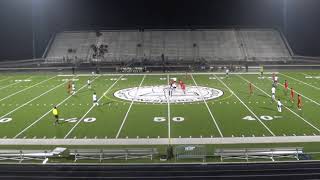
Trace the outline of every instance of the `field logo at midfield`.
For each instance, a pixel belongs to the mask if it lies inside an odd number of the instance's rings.
[[[172,92],[172,96],[169,97],[169,87],[165,85],[160,86],[150,86],[136,87],[124,89],[118,91],[114,93],[114,96],[120,99],[129,101],[149,103],[167,103],[169,99],[170,103],[181,103],[196,102],[205,100],[209,100],[217,98],[223,95],[223,91],[213,88],[197,86],[187,86],[185,94],[181,88],[177,88]]]

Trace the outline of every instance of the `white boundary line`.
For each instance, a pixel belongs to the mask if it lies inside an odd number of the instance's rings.
[[[54,76],[50,78],[42,81],[38,83],[33,85],[21,90],[16,92],[1,99],[0,98],[0,102],[13,96],[27,90],[32,88],[38,85],[48,81],[52,79],[57,77],[58,76]]]
[[[320,132],[320,129],[315,126],[296,113],[292,110],[284,105],[282,106],[284,107],[292,113],[301,119],[306,123],[315,129],[319,132]],[[272,97],[264,91],[258,87],[253,83],[252,84],[253,86],[258,89],[269,97]],[[243,77],[239,75],[238,75],[240,78],[249,83],[251,82],[249,81]]]
[[[9,115],[10,114],[11,114],[21,108],[25,106],[35,100],[52,91],[65,84],[67,82],[64,82],[58,85],[53,88],[52,88],[36,97],[35,97],[27,102],[18,107],[2,116],[0,118],[1,119]]]
[[[187,73],[183,72],[185,73],[117,73],[111,74],[105,73],[107,74],[100,74],[98,75],[105,76],[113,76],[117,75],[130,76],[141,76],[145,75],[152,76],[152,75],[157,76],[162,76],[167,74],[172,75],[184,75]],[[195,74],[204,75],[208,75],[217,74],[217,75],[221,74],[225,74],[225,72],[217,73],[208,72],[204,72],[202,73],[188,73],[188,75]],[[234,73],[229,73],[229,75],[244,74],[249,74],[256,75],[261,73],[259,72],[238,72]],[[92,76],[92,74],[78,74],[79,77],[84,76]],[[57,75],[63,77],[74,76],[71,74],[66,74],[62,75]],[[273,72],[264,72],[264,74],[273,74]],[[276,71],[275,73],[277,73]]]
[[[13,77],[11,75],[10,77],[6,77],[6,78],[0,80],[0,82],[7,80]]]
[[[26,131],[41,120],[46,116],[53,110],[51,108],[49,111],[44,114],[39,118],[35,121],[20,132],[15,136],[13,138],[15,139],[16,138]],[[70,95],[68,97],[63,100],[58,104],[56,106],[58,107],[66,101],[72,97],[74,96]],[[75,94],[88,85],[86,84],[83,86],[75,92]],[[97,77],[92,81],[93,82]],[[77,77],[76,75],[74,78]]]
[[[167,145],[167,138],[143,138],[135,139],[137,138],[127,139],[120,138],[116,139],[1,139],[0,145],[55,145],[59,146],[64,145]],[[270,136],[268,137],[235,137],[213,138],[172,138],[172,144],[176,145],[180,144],[184,145],[191,144],[189,145],[200,144],[256,144],[281,143],[295,143],[316,142],[320,142],[320,136]]]
[[[16,81],[18,82],[12,83],[11,84],[1,87],[0,90],[1,90],[11,86],[22,82],[23,81]],[[31,75],[30,77],[29,77],[23,80],[26,80],[32,77]]]
[[[203,101],[205,104],[212,119],[221,137],[223,137],[223,135],[213,115],[208,105],[201,92],[201,91],[198,90],[199,92],[201,96]],[[198,86],[193,76],[193,74],[191,74],[192,79],[197,88],[198,89]]]
[[[217,79],[236,97],[247,109],[253,116],[255,116],[256,119],[267,129],[272,136],[275,136],[275,134],[267,127],[255,113],[241,100],[234,92],[234,91],[231,90],[220,78],[215,75],[216,79]]]
[[[312,99],[307,97],[301,93],[297,91],[295,91],[296,93],[301,95],[303,97],[314,103],[319,106],[320,106],[320,103],[317,102],[313,100]],[[283,88],[284,86],[284,85],[279,83]],[[271,79],[268,80],[273,81]]]
[[[116,139],[118,138],[123,127],[127,119],[129,113],[133,104],[134,104],[134,102],[137,97],[138,91],[142,84],[146,76],[147,75],[144,75],[139,85],[135,94],[135,96],[132,101],[127,111],[120,127],[117,133],[116,138]]]
[[[320,88],[312,85],[304,82],[300,80],[285,74],[281,73],[278,73],[284,76],[288,77],[294,80],[309,86],[314,88],[318,90],[320,90]]]
[[[91,112],[91,111],[95,106],[95,104],[90,107],[90,108],[80,119],[69,131],[64,137],[64,139],[66,139],[78,125],[86,116],[87,114]],[[106,90],[98,100],[98,102],[111,90],[114,86],[123,76],[121,76]]]
[[[170,101],[170,97],[168,94],[167,98],[168,96],[167,101],[167,115],[168,121],[167,119],[168,123],[168,134],[169,144],[171,144],[171,116]],[[169,87],[170,80],[169,73],[167,76],[167,84]]]

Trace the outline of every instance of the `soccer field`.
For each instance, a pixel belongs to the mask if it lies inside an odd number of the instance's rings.
[[[41,144],[44,139],[50,144],[50,140],[77,139],[86,140],[90,139],[97,140],[107,139],[113,142],[147,144],[151,141],[162,143],[201,143],[202,140],[209,143],[214,142],[209,139],[234,143],[233,139],[249,138],[247,142],[259,143],[263,137],[267,138],[272,137],[272,141],[277,138],[284,142],[305,137],[307,142],[320,134],[320,71],[311,71],[299,72],[278,72],[279,83],[276,89],[276,98],[281,100],[283,105],[281,114],[277,109],[277,103],[271,101],[271,90],[272,84],[271,73],[265,73],[262,79],[258,73],[231,74],[227,77],[222,73],[167,74],[115,74],[93,75],[15,74],[0,74],[0,137],[4,140],[37,140]],[[186,92],[182,91],[179,85],[172,93],[172,97],[168,95],[168,83],[170,79],[182,80],[186,85]],[[295,100],[292,104],[290,98],[290,91],[286,91],[283,86],[285,80],[289,81],[289,88],[293,87],[295,91]],[[72,96],[67,93],[67,84],[69,80],[75,81],[76,90]],[[58,106],[60,122],[55,126],[52,111],[53,106]],[[297,109],[297,94],[301,94],[303,105],[302,110]],[[92,96],[95,91],[98,97],[99,106],[93,106]],[[253,94],[249,94],[249,85],[251,81],[253,88]],[[92,80],[92,88],[87,87],[87,79]]]

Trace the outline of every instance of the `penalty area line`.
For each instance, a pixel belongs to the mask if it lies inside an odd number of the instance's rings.
[[[199,88],[193,76],[193,74],[191,74],[191,77],[199,92],[203,101],[204,102],[206,107],[207,107],[209,113],[217,129],[221,137],[223,137],[223,135],[216,121],[216,120],[213,115],[205,99],[202,94],[199,90]]]
[[[95,106],[95,104],[90,107],[90,108],[80,119],[69,131],[64,137],[65,140],[73,131],[87,115],[88,114],[90,113]],[[121,76],[108,88],[98,100],[97,102],[98,102],[112,89],[115,85],[123,76]]]
[[[137,97],[139,88],[140,88],[146,76],[147,75],[144,75],[139,85],[139,87],[138,87],[134,97],[127,111],[120,127],[117,133],[116,138],[116,139],[118,138],[123,127],[127,119],[129,113],[133,104],[134,104],[134,102]]]

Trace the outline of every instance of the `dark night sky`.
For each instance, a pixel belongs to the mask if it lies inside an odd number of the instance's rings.
[[[133,29],[138,28],[167,28],[216,27],[283,27],[283,16],[282,12],[283,4],[283,0],[181,0],[71,0],[0,0],[0,59],[24,59],[32,57],[32,21],[36,34],[37,56],[41,56],[48,41],[53,33],[65,30],[95,29],[104,27],[110,29],[114,28],[118,29],[127,28]],[[288,0],[288,31],[287,36],[290,43],[294,50],[297,54],[313,56],[320,56],[320,13],[319,9],[320,5],[320,0]]]

